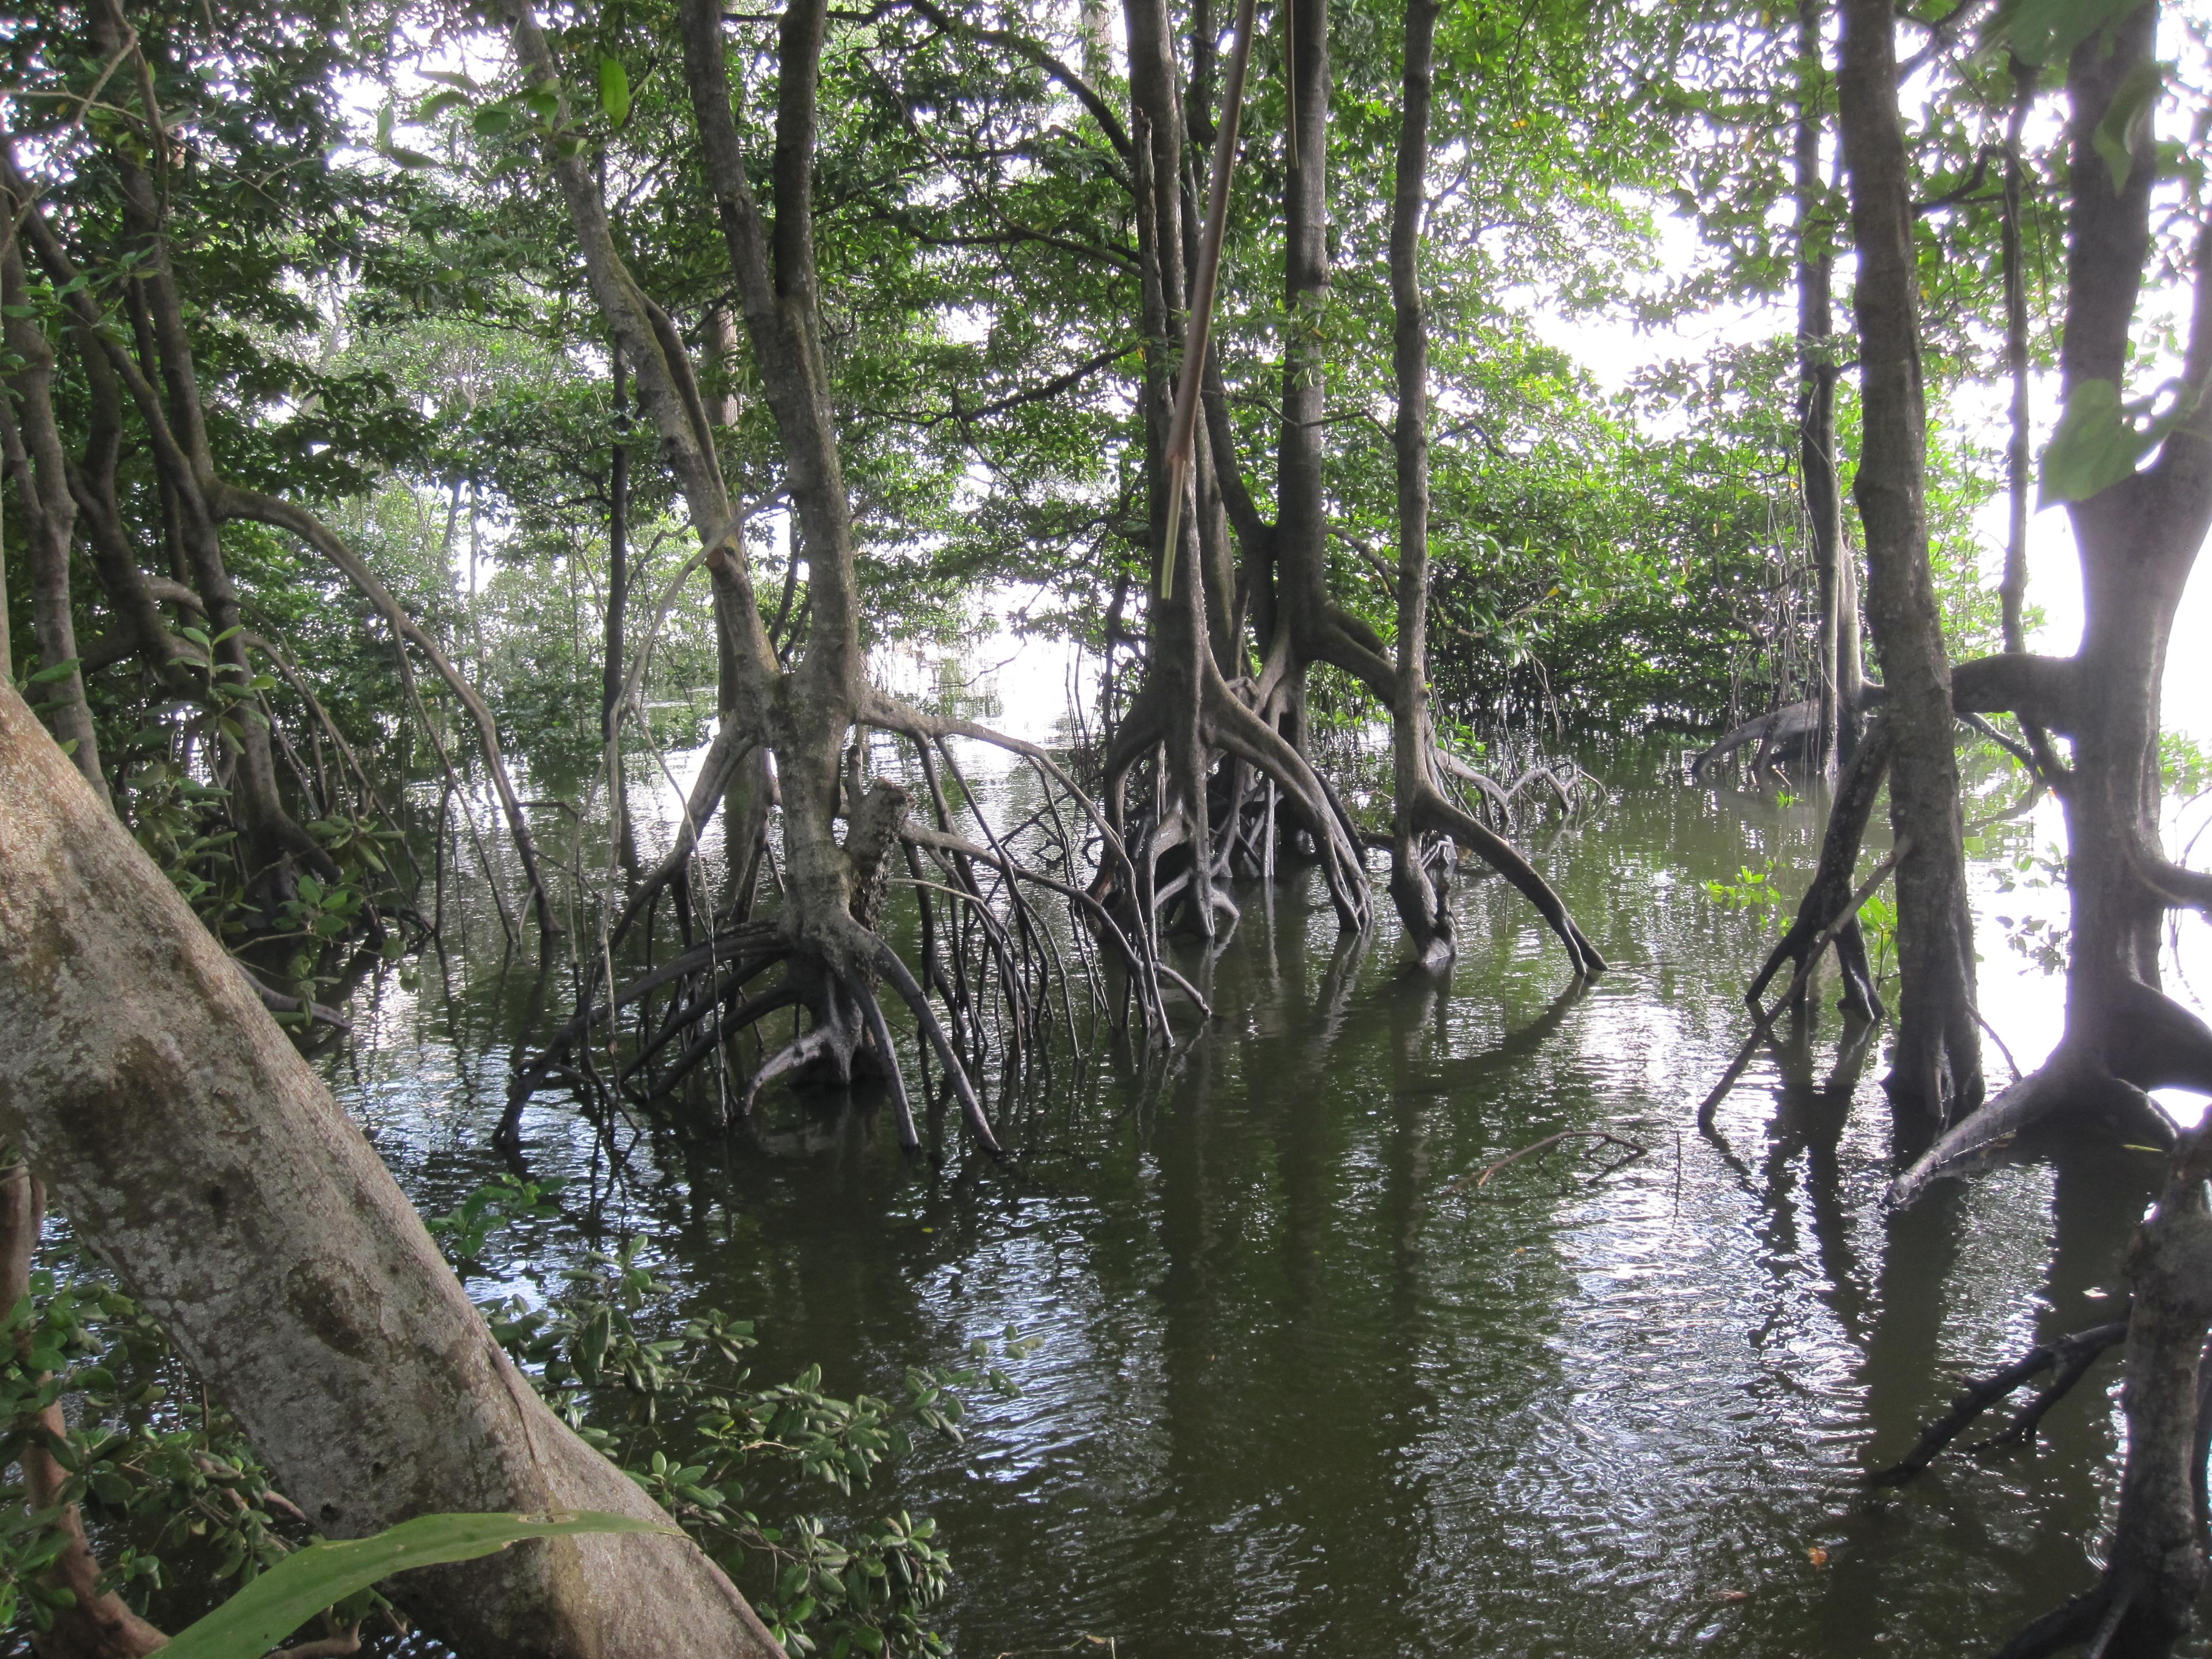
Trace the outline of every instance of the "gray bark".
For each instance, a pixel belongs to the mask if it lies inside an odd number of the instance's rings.
[[[1816,727],[1810,744],[1814,768],[1829,776],[1847,759],[1856,735],[1857,664],[1840,654],[1843,612],[1847,601],[1856,610],[1856,592],[1845,569],[1835,422],[1836,367],[1833,359],[1832,226],[1827,220],[1820,151],[1824,120],[1819,94],[1827,80],[1822,47],[1823,0],[1799,0],[1799,94],[1794,153],[1796,204],[1800,416],[1800,471],[1814,561],[1820,610],[1815,669]]]
[[[360,1536],[422,1512],[594,1509],[661,1519],[635,1484],[559,1423],[499,1348],[388,1173],[169,882],[77,776],[12,691],[0,687],[0,1133],[20,1144],[82,1236],[166,1329],[186,1363],[229,1406],[293,1498],[331,1536]],[[396,1595],[463,1653],[566,1659],[781,1655],[728,1578],[685,1540],[642,1535],[541,1542],[397,1581]]]
[[[1860,264],[1854,302],[1860,332],[1865,435],[1854,490],[1866,532],[1869,578],[1867,598],[1895,742],[1891,775],[1892,827],[1911,848],[1898,870],[1900,1007],[1889,1090],[1899,1104],[1943,1116],[1978,1105],[1984,1089],[1974,1012],[1974,953],[1968,908],[1949,669],[1932,582],[1925,502],[1925,409],[1920,352],[1912,202],[1898,102],[1893,14],[1883,0],[1845,0],[1839,108]]]

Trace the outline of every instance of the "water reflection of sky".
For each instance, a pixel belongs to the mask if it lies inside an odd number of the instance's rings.
[[[1463,955],[1446,983],[1407,977],[1388,915],[1365,946],[1341,951],[1325,903],[1239,890],[1246,919],[1217,963],[1185,957],[1222,1017],[1173,1059],[1062,1066],[1050,1100],[1006,1123],[1018,1164],[908,1167],[872,1109],[781,1095],[729,1134],[619,1127],[611,1151],[562,1098],[541,1095],[524,1120],[529,1171],[568,1177],[563,1214],[506,1243],[477,1291],[512,1287],[629,1231],[692,1297],[759,1321],[763,1377],[820,1361],[832,1389],[889,1390],[907,1363],[950,1364],[1008,1325],[1041,1339],[1011,1400],[981,1396],[965,1448],[925,1447],[856,1504],[937,1516],[960,1573],[945,1623],[963,1653],[1061,1647],[1090,1632],[1136,1654],[1496,1653],[1598,1659],[1665,1650],[1817,1656],[1984,1649],[2089,1578],[2116,1435],[2109,1367],[2051,1419],[2044,1451],[1942,1469],[1900,1494],[1869,1496],[1860,1471],[1902,1450],[1966,1373],[2103,1316],[2155,1160],[2112,1150],[2002,1164],[1893,1217],[1879,1203],[1894,1154],[1876,1052],[1841,1078],[1832,1012],[1796,1052],[1761,1055],[1701,1139],[1691,1115],[1746,1030],[1738,990],[1772,935],[1771,920],[1718,903],[1704,884],[1772,861],[1794,894],[1816,853],[1820,805],[1680,787],[1651,750],[1624,758],[1603,801],[1564,830],[1533,819],[1524,837],[1616,968],[1578,995],[1522,906],[1495,880],[1457,889]],[[464,892],[451,951],[355,999],[356,1037],[326,1067],[339,1093],[425,1209],[444,1210],[500,1164],[487,1149],[514,1049],[569,994],[500,966],[495,920]],[[1983,1011],[2026,1066],[2056,1038],[2061,985],[2010,948],[1996,916],[2064,915],[2057,890],[1996,891],[2000,866],[2058,839],[2051,807],[1990,833],[1978,874]],[[1053,736],[1065,659],[999,669],[993,719],[1029,736]],[[1516,1166],[1480,1191],[1453,1183],[1554,1129],[1603,1126],[1651,1149],[1626,1164],[1574,1146]],[[1017,799],[1031,779],[963,744],[963,763],[988,799]],[[2212,983],[2201,926],[2184,927],[2177,989]],[[1993,775],[1972,817],[2002,805],[2011,786]]]

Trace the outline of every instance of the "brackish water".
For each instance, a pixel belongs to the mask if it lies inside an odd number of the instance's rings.
[[[1051,1096],[1002,1120],[1013,1158],[906,1161],[878,1098],[777,1092],[732,1131],[621,1128],[615,1162],[568,1098],[543,1093],[525,1117],[521,1168],[568,1179],[562,1220],[526,1232],[481,1296],[632,1235],[690,1297],[757,1321],[763,1382],[819,1362],[829,1390],[890,1394],[908,1364],[951,1365],[1010,1325],[1036,1339],[1012,1398],[976,1391],[966,1443],[919,1445],[854,1506],[934,1515],[958,1576],[939,1626],[967,1656],[1060,1650],[1090,1634],[1126,1655],[1846,1656],[1978,1652],[2090,1581],[2115,1486],[2117,1355],[2051,1415],[2034,1453],[1950,1459],[1901,1493],[1869,1493],[1863,1471],[1902,1454],[1966,1374],[2002,1364],[2034,1339],[2100,1322],[2122,1291],[2121,1258],[2160,1160],[2116,1148],[2001,1164],[1893,1217],[1879,1200],[1894,1157],[1881,1051],[1840,1054],[1837,1017],[1762,1056],[1701,1138],[1693,1109],[1747,1029],[1738,996],[1776,924],[1705,890],[1771,860],[1793,902],[1816,850],[1821,803],[1684,787],[1674,753],[1655,746],[1607,757],[1604,792],[1565,824],[1532,816],[1522,839],[1615,966],[1585,988],[1518,898],[1494,879],[1457,888],[1462,953],[1446,979],[1409,972],[1378,881],[1374,935],[1347,947],[1317,889],[1239,890],[1244,920],[1216,962],[1183,952],[1217,1018],[1177,1002],[1175,1055],[1061,1057]],[[325,1073],[420,1206],[442,1212],[505,1164],[489,1147],[515,1044],[548,1024],[478,894],[453,910],[446,953],[362,988]],[[2012,866],[2057,840],[2050,808],[1984,838],[1983,1009],[2025,1066],[2057,1038],[2059,985],[2008,944],[1998,917],[2063,919],[2062,898]],[[1649,1148],[1640,1159],[1573,1142],[1471,1187],[1471,1172],[1554,1130],[1600,1127]],[[2180,968],[2212,963],[2202,927],[2181,936]],[[980,790],[1018,787],[975,751]],[[1992,773],[1982,813],[2013,787]]]

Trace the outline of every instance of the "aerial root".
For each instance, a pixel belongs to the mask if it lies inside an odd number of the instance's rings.
[[[746,922],[723,930],[602,997],[596,972],[587,970],[577,1012],[538,1053],[516,1066],[509,1083],[506,1109],[494,1136],[495,1146],[515,1145],[522,1110],[535,1091],[551,1084],[578,1080],[572,1058],[591,1044],[594,1030],[616,1020],[626,1007],[644,1007],[657,993],[670,992],[670,1006],[651,1038],[640,1037],[642,1051],[618,1073],[618,1087],[682,1032],[712,1018],[750,981],[791,956],[791,949],[769,923]],[[684,1050],[678,1064],[687,1073],[712,1050],[695,1044]],[[657,1079],[643,1091],[648,1100],[664,1092]],[[718,1020],[718,1025],[739,1030],[736,1022]]]
[[[870,1037],[877,1047],[892,1097],[896,1125],[902,1150],[911,1154],[921,1147],[911,1105],[887,1023],[873,991],[862,979],[848,980],[848,988],[860,1007]]]
[[[1692,765],[1692,781],[1702,784],[1718,763],[1741,749],[1756,744],[1758,747],[1753,768],[1754,775],[1769,772],[1778,754],[1792,743],[1802,744],[1817,728],[1819,718],[1818,704],[1809,700],[1792,703],[1738,725],[1694,759]]]
[[[1515,800],[1540,783],[1548,789],[1563,814],[1572,814],[1580,792],[1580,781],[1589,775],[1571,761],[1566,763],[1567,776],[1547,763],[1528,767],[1510,785],[1504,786],[1458,757],[1439,743],[1431,745],[1435,767],[1443,776],[1474,790],[1483,802],[1493,824],[1502,822]]]
[[[1004,1156],[969,1078],[935,1012],[908,969],[889,943],[879,941],[876,965],[907,1003],[931,1047],[936,1051],[961,1103],[964,1119],[983,1148],[994,1157]]]
[[[2033,1346],[2014,1362],[1984,1378],[1971,1379],[1944,1416],[1924,1429],[1912,1450],[1900,1462],[1866,1475],[1867,1485],[1877,1486],[1900,1486],[1917,1475],[1983,1414],[2032,1379],[2050,1370],[2054,1381],[2038,1392],[2003,1430],[1968,1449],[1975,1454],[2002,1445],[2031,1443],[2044,1415],[2076,1384],[2105,1352],[2124,1340],[2130,1322],[2126,1311],[2115,1320]]]
[[[1701,1129],[1710,1129],[1717,1106],[1741,1076],[1784,1011],[1799,1005],[1804,988],[1822,955],[1831,944],[1836,944],[1842,957],[1842,942],[1847,934],[1856,935],[1857,914],[1911,848],[1910,837],[1903,838],[1851,896],[1844,910],[1822,927],[1800,957],[1790,984],[1770,1007],[1759,1009],[1754,997],[1753,1006],[1757,1011],[1753,1031],[1737,1052],[1727,1070],[1700,1105],[1697,1120]],[[1770,969],[1780,957],[1780,946],[1770,959]],[[1765,975],[1756,983],[1763,988]]]
[[[1976,1154],[2030,1128],[2060,1112],[2108,1114],[2124,1125],[2126,1135],[2143,1137],[2162,1149],[2173,1145],[2174,1129],[2142,1090],[2069,1047],[2062,1047],[2043,1067],[2010,1085],[1950,1128],[1891,1183],[1887,1197],[1891,1206],[1902,1208],[1917,1200],[1936,1181]]]
[[[685,1077],[708,1059],[723,1042],[776,1012],[799,1001],[799,991],[787,981],[726,1015],[716,1013],[706,1032],[688,1044],[673,1064],[655,1080],[644,1097],[647,1103],[668,1097]],[[617,1083],[627,1083],[635,1072],[643,1068],[642,1056],[622,1072]],[[744,1098],[748,1108],[757,1090],[757,1079],[748,1086]],[[733,986],[729,994],[733,995],[738,987]]]
[[[626,1050],[612,1076],[612,1097],[653,1103],[770,1014],[796,1004],[812,1016],[812,1028],[758,1059],[724,1114],[746,1111],[769,1082],[809,1067],[845,1074],[865,1052],[886,1077],[902,1146],[918,1147],[912,1103],[874,981],[887,979],[915,1013],[925,1086],[934,1060],[979,1142],[995,1154],[1000,1147],[971,1080],[995,1054],[1005,1065],[1008,1092],[1048,1057],[1054,1023],[1079,1048],[1073,1009],[1079,976],[1095,1011],[1109,1009],[1100,956],[1124,967],[1148,1030],[1168,1031],[1147,933],[1123,927],[1078,883],[1077,863],[1096,845],[1104,863],[1126,860],[1111,824],[1047,752],[966,723],[933,720],[877,696],[862,721],[910,739],[919,757],[936,823],[908,817],[900,790],[896,824],[859,824],[880,788],[863,777],[865,744],[852,744],[846,761],[847,848],[859,878],[849,918],[831,919],[828,944],[803,942],[804,927],[787,911],[776,923],[722,920],[669,960],[610,988],[611,946],[687,879],[699,832],[755,744],[726,725],[688,799],[678,845],[630,895],[583,984],[575,1016],[514,1073],[497,1141],[513,1145],[522,1107],[535,1090],[556,1082],[576,1085],[605,1103],[610,1091],[591,1060],[592,1044]],[[947,739],[959,735],[1013,750],[1043,785],[1043,804],[1002,833],[968,783]],[[878,867],[890,846],[899,843],[923,924],[919,980],[883,941],[876,926],[886,877]],[[1085,925],[1072,930],[1068,949],[1036,907],[1044,892],[1056,894]],[[780,963],[786,973],[769,990],[747,997],[750,981]],[[957,790],[966,834],[956,833],[948,781]],[[854,846],[855,833],[884,844],[869,857]]]
[[[1471,852],[1505,878],[1538,912],[1562,943],[1577,977],[1589,977],[1606,971],[1609,964],[1577,923],[1557,893],[1518,849],[1431,788],[1425,788],[1415,800],[1400,805],[1417,830],[1443,836]]]

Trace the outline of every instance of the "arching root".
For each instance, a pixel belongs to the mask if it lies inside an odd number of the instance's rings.
[[[1817,703],[1809,700],[1795,702],[1744,722],[1727,732],[1692,762],[1692,780],[1703,784],[1720,762],[1747,745],[1758,744],[1753,768],[1754,775],[1768,775],[1775,761],[1801,755],[1818,730],[1819,711]]]
[[[2031,1347],[2021,1358],[1986,1377],[1970,1380],[1943,1417],[1925,1428],[1912,1450],[1898,1462],[1867,1474],[1867,1485],[1877,1486],[1901,1486],[1917,1476],[1985,1412],[2033,1378],[2051,1371],[2054,1381],[2038,1391],[2003,1431],[1971,1449],[1977,1451],[2002,1444],[2031,1443],[2042,1417],[2081,1379],[2100,1355],[2125,1340],[2129,1320],[2125,1316]]]
[[[1932,1182],[1982,1150],[2062,1114],[2076,1119],[2105,1120],[2126,1139],[2162,1147],[2174,1145],[2174,1127],[2146,1092],[2158,1087],[2181,1087],[2212,1094],[2212,1026],[2153,988],[2129,980],[2116,986],[2101,1008],[2081,1011],[2086,1036],[2070,1035],[2043,1067],[2006,1089],[1951,1128],[1891,1184],[1887,1200],[1898,1207],[1915,1201]]]
[[[797,1007],[808,1025],[781,1044],[764,1043],[749,1071],[715,1091],[722,1117],[744,1115],[770,1082],[811,1074],[840,1084],[868,1072],[886,1080],[903,1146],[918,1146],[910,1097],[875,986],[888,980],[914,1015],[923,1047],[924,1076],[936,1061],[978,1143],[994,1154],[1000,1147],[971,1078],[993,1055],[1002,1060],[1010,1092],[1031,1065],[1044,1065],[1055,1018],[1074,1039],[1074,982],[1060,939],[1028,895],[1054,894],[1084,925],[1070,930],[1083,981],[1095,1009],[1107,1001],[1095,953],[1105,951],[1134,989],[1145,1028],[1165,1035],[1166,1019],[1148,938],[1127,932],[1074,878],[1084,845],[1060,808],[1070,802],[1108,860],[1120,854],[1110,824],[1046,751],[964,723],[935,720],[877,695],[864,721],[914,743],[936,825],[910,817],[905,786],[865,777],[860,744],[848,750],[842,787],[845,852],[854,873],[849,914],[813,917],[796,910],[793,894],[773,921],[720,919],[704,939],[608,993],[604,949],[585,970],[577,1014],[515,1073],[497,1139],[513,1145],[526,1100],[547,1083],[575,1084],[597,1099],[665,1100],[707,1061],[735,1062],[743,1034],[777,1011]],[[608,939],[636,924],[665,886],[684,881],[701,827],[752,746],[729,724],[719,737],[689,798],[677,847],[629,899]],[[1045,804],[1004,836],[965,781],[946,738],[959,734],[1018,752],[1044,785]],[[903,859],[923,922],[920,978],[878,932],[894,848]],[[956,831],[948,775],[980,842]],[[753,982],[776,967],[782,975],[762,991]],[[941,882],[923,875],[922,858],[935,861]],[[949,1030],[928,991],[942,995]]]

